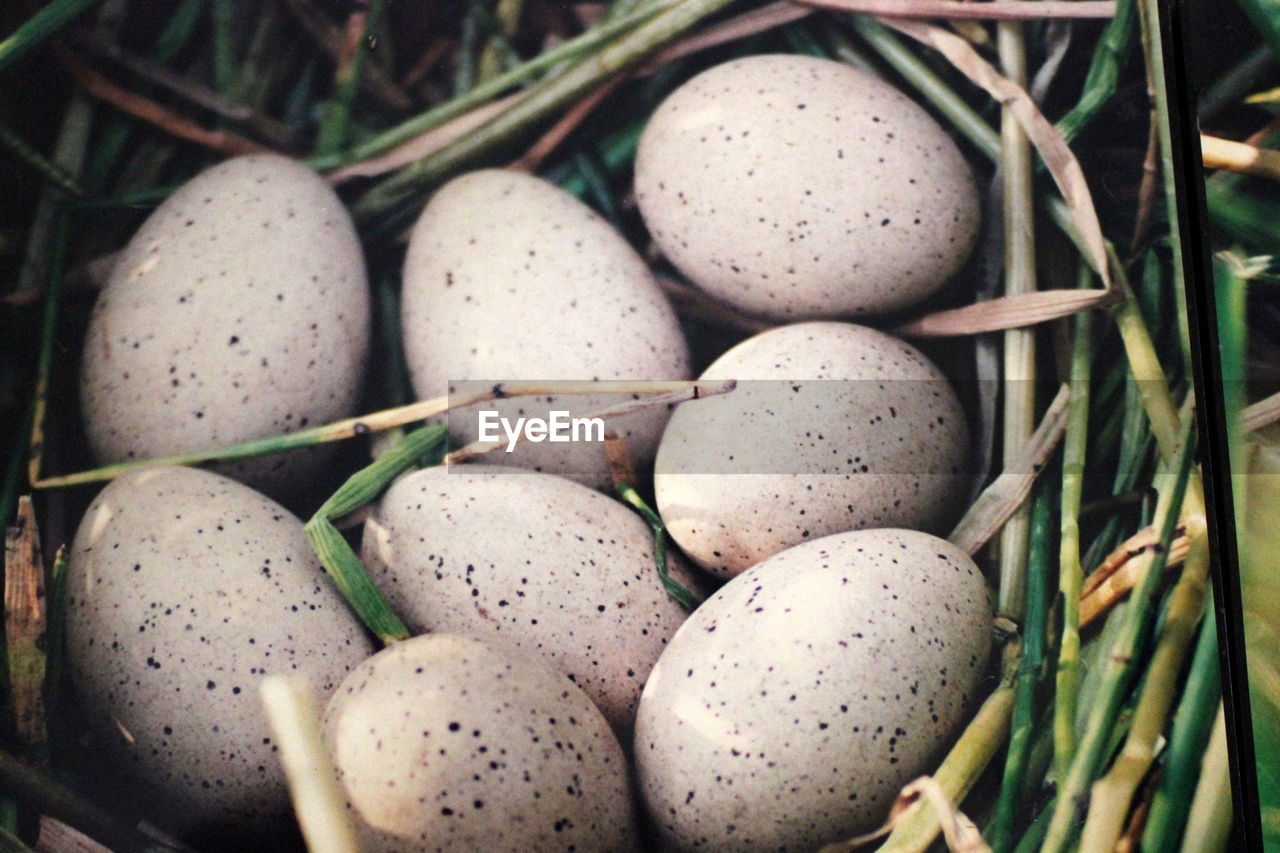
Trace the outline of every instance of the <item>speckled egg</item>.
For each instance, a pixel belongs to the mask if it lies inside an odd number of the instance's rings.
[[[677,268],[706,291],[747,313],[780,320],[846,317],[892,312],[912,305],[938,290],[963,264],[973,248],[980,220],[978,197],[968,165],[952,139],[921,107],[881,79],[842,63],[799,55],[758,55],[723,63],[689,80],[662,103],[643,132],[636,157],[635,190],[641,211],[656,243]]]
[[[618,501],[565,478],[509,467],[478,465],[422,470],[399,480],[389,489],[365,527],[363,561],[395,611],[413,632],[454,632],[501,641],[540,656],[581,688],[620,733],[629,732],[646,676],[687,613],[665,592],[655,567],[652,533],[642,519]],[[677,558],[671,559],[672,572],[690,586]]]
[[[984,580],[969,556],[943,540],[915,531],[881,529],[840,534],[788,549],[731,581],[688,619],[656,666],[641,698],[635,744],[640,791],[658,830],[674,849],[729,851],[809,851],[880,825],[900,787],[926,771],[958,731],[987,671],[993,617]]]
[[[605,220],[570,194],[541,179],[507,170],[484,170],[457,177],[434,195],[413,230],[404,273],[402,315],[406,357],[415,391],[423,399],[457,391],[462,380],[665,380],[690,378],[688,350],[672,308],[639,255]],[[610,485],[607,464],[600,442],[524,444],[501,458],[501,462],[563,475],[600,489]],[[512,419],[522,416],[547,417],[548,410],[566,410],[579,417],[622,401],[617,395],[514,399],[484,406]],[[627,437],[633,456],[641,467],[650,462],[668,412],[659,409],[615,421],[610,425]],[[449,427],[458,442],[471,442],[479,434],[475,408],[452,414]]]
[[[369,301],[361,247],[349,216],[330,187],[307,166],[282,156],[265,154],[233,158],[202,173],[175,192],[149,216],[122,253],[94,309],[83,353],[81,397],[87,432],[94,453],[103,463],[136,460],[206,449],[295,430],[356,414],[368,343]],[[313,474],[328,456],[324,451],[304,451],[227,464],[221,471],[277,495]]]
[[[74,686],[117,757],[113,767],[134,786],[152,819],[175,831],[220,825],[257,833],[288,821],[289,797],[257,692],[264,674],[303,674],[325,696],[373,649],[370,642],[328,579],[305,538],[301,522],[277,504],[233,480],[199,469],[162,467],[125,474],[106,487],[91,504],[76,533],[67,576],[67,657]]]
[[[959,400],[945,376],[914,347],[885,333],[848,323],[810,322],[777,328],[752,337],[730,350],[708,368],[703,379],[739,379],[738,388],[729,395],[681,404],[668,424],[655,463],[655,490],[659,510],[674,540],[698,563],[718,576],[731,576],[786,548],[836,532],[875,527],[906,527],[940,533],[953,518],[966,485],[967,427]]]
[[[359,822],[362,849],[369,853],[407,853],[433,851],[627,851],[636,849],[626,762],[616,738],[589,699],[569,681],[534,658],[505,647],[458,635],[438,634],[397,643],[359,666],[333,695],[324,718],[340,779]]]

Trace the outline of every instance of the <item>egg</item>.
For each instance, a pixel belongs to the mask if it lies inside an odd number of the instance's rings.
[[[474,465],[457,468],[430,468],[408,475],[392,485],[365,526],[362,554],[370,575],[412,632],[457,632],[506,643],[542,658],[581,688],[619,732],[629,732],[645,677],[687,614],[666,592],[656,571],[651,530],[639,516],[617,501],[566,478],[510,467]],[[671,571],[691,587],[690,579],[673,556]]]
[[[606,221],[572,195],[539,178],[507,170],[483,170],[458,177],[436,192],[414,227],[404,269],[402,319],[406,359],[416,393],[423,398],[477,389],[504,380],[675,380],[690,378],[689,352],[673,310],[642,259]],[[503,455],[501,462],[563,475],[600,489],[610,486],[607,462],[600,441],[560,443],[526,443]],[[582,416],[626,400],[615,395],[589,395],[581,397],[517,398],[481,406],[513,421],[522,416],[546,418],[557,409]],[[624,435],[639,466],[650,462],[668,412],[659,409],[615,421],[610,425]],[[479,437],[478,407],[451,414],[449,426],[457,442],[466,443]]]
[[[105,464],[198,451],[315,426],[356,413],[370,334],[369,296],[360,244],[349,216],[330,187],[306,165],[274,154],[237,157],[206,170],[177,190],[149,216],[124,249],[95,305],[83,351],[80,392],[87,433],[94,455]],[[329,454],[310,450],[225,464],[220,471],[279,495],[314,476]]]
[[[697,563],[720,577],[729,577],[789,547],[833,533],[873,527],[907,527],[938,533],[953,517],[966,486],[967,428],[961,404],[944,374],[914,347],[885,333],[853,324],[824,321],[781,326],[748,339],[721,356],[703,373],[703,379],[738,379],[738,389],[724,396],[679,405],[665,430],[655,464],[655,491],[659,511],[672,537]]]
[[[635,193],[644,221],[664,255],[701,289],[746,313],[781,321],[878,315],[907,308],[934,293],[962,267],[974,244],[981,214],[970,169],[953,140],[922,108],[885,81],[843,63],[800,55],[757,55],[726,62],[693,77],[663,101],[642,133],[635,161]]]
[[[66,651],[72,683],[90,715],[102,725],[115,770],[133,789],[153,820],[176,832],[230,826],[247,833],[266,832],[288,820],[290,799],[258,695],[258,682],[269,673],[303,675],[324,696],[372,651],[371,643],[324,573],[306,539],[300,521],[277,504],[241,484],[209,471],[176,467],[158,467],[125,474],[106,487],[91,504],[77,531],[67,573]]]
[[[908,530],[880,529],[839,534],[785,550],[728,583],[691,616],[671,642],[652,673],[641,700],[635,744],[639,791],[668,849],[734,851],[809,851],[881,825],[899,789],[929,768],[960,728],[987,670],[993,615],[983,577],[965,552],[931,535]]]
[[[369,659],[347,678],[327,706],[324,723],[340,778],[358,822],[361,847],[367,853],[411,853],[415,851],[625,851],[637,849],[625,757],[606,721],[577,687],[530,656],[475,639],[439,633],[400,642]]]

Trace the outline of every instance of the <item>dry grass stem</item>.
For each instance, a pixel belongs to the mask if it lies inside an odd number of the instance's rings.
[[[650,395],[685,394],[688,400],[725,393],[733,389],[734,382],[687,380],[653,381],[644,380],[588,381],[548,381],[500,382],[484,390],[464,395],[446,395],[294,432],[209,450],[116,464],[71,474],[46,477],[41,476],[43,433],[39,416],[32,434],[29,475],[34,488],[58,488],[109,480],[128,471],[161,465],[196,465],[208,462],[257,456],[384,431],[438,416],[451,410],[506,397],[589,394],[601,393]]]
[[[185,99],[195,106],[208,110],[223,118],[245,125],[264,138],[274,147],[287,148],[294,142],[294,134],[290,128],[242,103],[229,99],[213,89],[186,76],[150,62],[125,50],[113,41],[97,33],[86,32],[77,35],[76,41],[98,55],[110,60],[131,73]]]
[[[1200,138],[1203,164],[1206,169],[1223,169],[1273,180],[1280,180],[1280,152],[1201,133]]]
[[[1088,580],[1095,583],[1093,589],[1082,596],[1080,603],[1080,624],[1082,628],[1090,624],[1121,600],[1137,585],[1150,564],[1153,549],[1159,544],[1153,541],[1139,550],[1123,554],[1121,562],[1107,575],[1095,581],[1096,571]],[[1172,541],[1165,569],[1171,569],[1183,563],[1189,553],[1190,541],[1184,534]]]
[[[722,303],[694,287],[668,276],[656,274],[655,279],[659,286],[667,295],[682,314],[716,325],[727,327],[754,334],[774,327],[772,323],[742,314],[726,304]]]
[[[583,98],[567,111],[522,157],[510,164],[509,168],[520,171],[533,172],[537,170],[545,159],[613,92],[628,79],[628,75],[622,74],[611,79]]]
[[[1116,3],[1109,0],[1010,0],[988,0],[980,3],[945,0],[797,0],[806,5],[889,18],[1024,21],[1043,19],[1103,19],[1115,17]]]
[[[113,853],[109,849],[68,825],[50,817],[42,815],[39,820],[39,829],[35,849],[36,853]]]
[[[380,155],[328,172],[328,178],[337,183],[356,177],[371,177],[391,172],[437,152],[493,119],[524,98],[528,89],[503,97],[466,112],[411,139]],[[676,59],[735,40],[751,36],[814,14],[815,10],[798,6],[784,0],[710,27],[697,35],[686,38],[659,53],[636,72],[636,76],[650,76]],[[571,110],[582,109],[585,117],[594,107],[590,100],[623,78],[616,77],[588,95]],[[581,118],[568,118],[565,130],[572,129]],[[557,133],[555,127],[547,136]],[[547,141],[553,147],[557,142]]]
[[[1262,429],[1280,420],[1280,393],[1276,393],[1244,408],[1241,412],[1240,418],[1242,430],[1247,433]]]
[[[956,807],[934,777],[925,776],[916,779],[902,788],[891,809],[886,823],[877,830],[822,849],[821,853],[842,853],[854,850],[892,832],[914,804],[920,801],[927,801],[942,818],[939,828],[950,853],[990,853],[990,848],[973,822]]]
[[[310,853],[360,853],[346,801],[324,739],[312,691],[305,678],[297,676],[268,675],[262,680],[260,690],[261,699],[288,782],[296,816]]]
[[[936,311],[896,327],[892,332],[900,336],[924,338],[962,336],[1022,328],[1067,317],[1082,311],[1105,306],[1116,298],[1112,291],[1100,289],[1061,289],[1009,295],[959,308]]]
[[[232,156],[270,151],[268,147],[230,131],[206,129],[165,107],[113,83],[82,60],[63,49],[59,55],[77,83],[91,97],[109,104],[178,138],[197,144],[226,156]]]
[[[387,173],[441,150],[491,120],[523,97],[523,93],[516,93],[488,103],[432,128],[383,154],[339,168],[326,174],[327,179],[335,183],[340,183],[355,177],[371,177]]]
[[[590,413],[584,417],[608,420],[613,418],[622,417],[653,408],[667,406],[732,392],[737,387],[735,379],[717,382],[696,382],[680,383],[685,386],[639,399],[628,401]],[[446,455],[443,465],[459,464],[484,455],[492,451],[506,446],[506,439],[493,441],[477,440]],[[602,382],[589,384],[605,385],[610,384]],[[516,440],[523,441],[523,433]]]
[[[1007,467],[978,497],[947,539],[970,555],[974,554],[990,540],[1027,499],[1035,480],[1054,451],[1066,427],[1070,390],[1068,385],[1064,384],[1048,408],[1035,432],[1023,446],[1023,452],[1019,461]]]
[[[1081,590],[1081,597],[1091,594],[1129,561],[1145,551],[1158,545],[1159,541],[1159,534],[1153,526],[1147,526],[1114,549],[1085,580]],[[1181,548],[1185,554],[1186,532],[1181,526],[1176,532],[1176,537],[1171,548],[1171,558]]]

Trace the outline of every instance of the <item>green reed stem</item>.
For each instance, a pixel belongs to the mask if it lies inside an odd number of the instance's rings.
[[[1175,714],[1165,764],[1142,837],[1141,849],[1148,851],[1174,850],[1182,836],[1221,695],[1221,686],[1215,612],[1209,596],[1186,686]]]
[[[1090,709],[1085,730],[1065,778],[1061,780],[1059,799],[1053,813],[1043,853],[1065,853],[1082,825],[1081,819],[1087,807],[1089,790],[1105,757],[1104,748],[1113,732],[1115,721],[1136,677],[1135,657],[1154,626],[1157,607],[1157,594],[1188,486],[1194,455],[1194,419],[1189,418],[1178,445],[1175,473],[1163,475],[1173,479],[1162,492],[1157,515],[1160,543],[1133,592],[1121,631],[1104,663],[1100,690]],[[1146,559],[1145,554],[1134,559]]]
[[[1015,841],[1013,830],[1024,789],[1035,732],[1035,722],[1038,715],[1035,704],[1045,665],[1051,565],[1050,554],[1053,520],[1053,492],[1043,480],[1033,504],[1030,529],[1031,552],[1027,567],[1026,612],[1022,630],[1022,645],[1019,657],[1013,709],[1011,714],[1009,744],[999,795],[988,840],[994,853],[1007,853]]]
[[[1054,767],[1057,778],[1065,778],[1071,757],[1075,752],[1075,722],[1078,697],[1080,648],[1079,601],[1083,585],[1083,571],[1080,554],[1079,516],[1087,457],[1090,403],[1090,377],[1093,365],[1093,316],[1086,311],[1075,315],[1070,381],[1072,393],[1063,443],[1063,463],[1060,518],[1059,579],[1062,631],[1057,665],[1054,722]],[[1082,263],[1081,286],[1087,287],[1091,281],[1087,270]]]

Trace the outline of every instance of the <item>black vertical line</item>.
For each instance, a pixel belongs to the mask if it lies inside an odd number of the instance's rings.
[[[1196,117],[1197,95],[1190,84],[1188,41],[1198,36],[1188,20],[1188,3],[1160,0],[1161,26],[1175,173],[1164,178],[1174,181],[1178,202],[1178,221],[1172,224],[1182,235],[1182,257],[1173,259],[1185,269],[1186,296],[1198,425],[1200,431],[1211,566],[1222,667],[1222,691],[1226,720],[1234,819],[1232,850],[1262,850],[1261,816],[1250,711],[1242,597],[1225,410],[1226,399],[1218,339],[1209,216]],[[1213,33],[1199,33],[1200,38],[1213,38]]]

